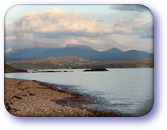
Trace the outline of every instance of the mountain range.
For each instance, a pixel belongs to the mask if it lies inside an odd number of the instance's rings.
[[[99,51],[95,50],[88,46],[83,45],[79,45],[69,44],[65,47],[53,46],[44,46],[44,44],[36,43],[36,44],[28,46],[28,47],[21,49],[16,49],[9,52],[5,54],[5,60],[8,61],[12,61],[30,59],[45,59],[49,57],[56,57],[73,56],[82,58],[87,60],[91,60],[101,62],[121,61],[125,61],[138,60],[142,59],[153,58],[154,54],[153,53],[149,53],[144,51],[134,50],[123,51],[117,48],[112,48],[108,50],[103,51]]]

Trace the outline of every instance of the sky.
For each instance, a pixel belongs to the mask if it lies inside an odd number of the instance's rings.
[[[86,45],[92,47],[93,49],[101,51],[106,50],[113,48],[118,48],[124,51],[129,50],[138,50],[150,52],[153,52],[153,18],[152,14],[148,8],[144,6],[140,5],[15,5],[10,8],[7,12],[5,18],[5,51],[7,52],[16,47],[23,48],[31,45],[37,43],[41,43],[47,45],[53,45],[65,47],[67,44]]]

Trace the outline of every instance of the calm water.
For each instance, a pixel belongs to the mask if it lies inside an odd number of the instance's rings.
[[[66,72],[38,73],[11,73],[5,74],[5,77],[22,79],[35,80],[56,84],[58,84],[60,88],[65,89],[69,91],[74,91],[86,95],[87,97],[97,101],[99,104],[88,105],[85,107],[102,110],[108,111],[112,111],[124,114],[126,115],[139,116],[143,115],[149,112],[152,106],[153,102],[153,68],[143,68],[141,69],[109,69],[109,71],[103,72],[85,72],[81,69],[76,69],[71,72]]]

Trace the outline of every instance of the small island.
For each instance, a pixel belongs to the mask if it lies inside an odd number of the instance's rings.
[[[90,68],[92,69],[87,69],[82,72],[93,71],[109,71],[105,68]]]

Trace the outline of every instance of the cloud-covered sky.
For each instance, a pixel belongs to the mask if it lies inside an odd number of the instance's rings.
[[[16,5],[8,10],[6,14],[5,21],[5,50],[8,51],[15,47],[20,47],[22,48],[34,43],[41,42],[44,44],[49,45],[65,46],[69,44],[87,45],[97,50],[106,50],[112,48],[118,48],[125,51],[131,49],[141,50],[149,52],[153,52],[153,20],[152,15],[149,9],[144,6],[140,5]]]

